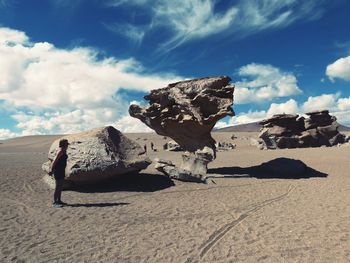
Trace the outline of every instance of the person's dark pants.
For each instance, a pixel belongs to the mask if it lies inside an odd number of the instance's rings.
[[[55,183],[54,200],[55,204],[56,202],[60,202],[61,200],[61,195],[62,189],[64,178],[55,178]]]

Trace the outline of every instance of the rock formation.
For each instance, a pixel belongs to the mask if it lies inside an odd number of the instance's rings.
[[[199,177],[199,175],[194,173],[193,167],[197,166],[198,162],[205,166],[202,170],[200,178],[205,177],[207,163],[215,158],[215,142],[210,133],[217,121],[226,116],[233,116],[234,114],[232,107],[234,87],[228,83],[232,80],[228,77],[225,76],[221,77],[213,77],[189,80],[171,84],[164,88],[151,91],[149,95],[143,97],[149,101],[149,105],[143,108],[136,105],[130,105],[129,112],[131,116],[139,119],[159,134],[165,136],[170,137],[178,143],[182,149],[189,152],[183,155],[183,163],[181,168],[189,172],[191,176]]]
[[[259,137],[262,141],[264,148],[270,149],[285,148],[298,148],[309,147],[332,146],[345,142],[345,136],[338,132],[338,124],[336,121],[336,117],[329,115],[328,109],[321,111],[317,111],[306,113],[307,118],[301,117],[297,115],[283,114],[274,115],[272,118],[261,121],[259,124],[263,125]]]
[[[138,172],[146,168],[152,162],[142,154],[143,150],[140,145],[124,136],[121,132],[110,126],[71,135],[63,136],[68,140],[70,144],[67,151],[68,159],[66,170],[66,181],[76,184],[85,184],[97,182],[122,174],[133,172]],[[48,155],[49,161],[43,164],[42,169],[48,173],[52,162],[58,149],[58,139],[51,146]]]
[[[163,149],[167,151],[183,151],[183,150],[178,143],[177,143],[173,140],[172,140],[168,142],[163,145]]]
[[[223,142],[218,142],[215,144],[216,146],[217,151],[226,151],[230,150],[235,149],[236,145],[231,143]]]

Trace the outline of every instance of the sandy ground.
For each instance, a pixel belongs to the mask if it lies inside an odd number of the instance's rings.
[[[350,262],[350,146],[328,148],[277,150],[261,151],[250,145],[250,137],[256,138],[257,133],[234,133],[239,137],[234,141],[238,148],[225,152],[219,152],[216,160],[210,164],[210,175],[216,177],[206,185],[173,181],[162,176],[151,166],[140,175],[123,176],[105,186],[77,191],[65,191],[62,199],[71,205],[60,209],[51,208],[52,191],[42,182],[41,164],[46,161],[48,149],[55,136],[38,136],[2,141],[0,147],[0,262]],[[301,160],[310,167],[329,176],[303,179],[284,179],[272,178],[264,179],[249,176],[252,167],[279,157],[286,157]],[[154,134],[129,134],[141,144],[153,142],[160,151],[149,153],[149,158],[159,157],[179,162],[181,153],[164,152],[161,147],[167,140]],[[216,140],[230,142],[231,133],[213,133]]]

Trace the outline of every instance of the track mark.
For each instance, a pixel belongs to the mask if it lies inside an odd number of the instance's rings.
[[[207,252],[215,246],[229,231],[249,216],[262,208],[273,203],[280,201],[289,195],[290,193],[294,188],[294,186],[290,185],[285,193],[274,198],[269,199],[262,202],[254,206],[236,219],[226,224],[219,229],[215,231],[214,232],[208,239],[207,241],[200,246],[201,251],[200,254],[200,258],[203,258],[207,253]]]

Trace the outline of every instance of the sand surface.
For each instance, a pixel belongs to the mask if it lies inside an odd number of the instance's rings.
[[[140,175],[122,176],[108,185],[79,191],[65,191],[62,198],[71,205],[60,209],[51,208],[52,191],[42,182],[41,164],[47,159],[47,152],[51,143],[57,136],[37,136],[1,141],[0,149],[0,262],[197,262],[350,262],[350,146],[343,147],[260,151],[250,144],[250,137],[256,138],[257,133],[234,133],[239,137],[234,141],[238,148],[225,152],[219,152],[215,161],[211,163],[209,172],[214,178],[207,185],[172,181],[162,176],[151,166]],[[328,175],[327,177],[312,177],[305,179],[258,178],[249,176],[252,167],[279,157],[295,158],[302,161],[315,170]],[[154,134],[128,134],[141,144],[154,142],[159,151],[150,153],[149,158],[159,157],[179,162],[181,153],[165,152],[161,147],[167,140]],[[219,141],[231,142],[231,133],[214,133],[214,137]]]

